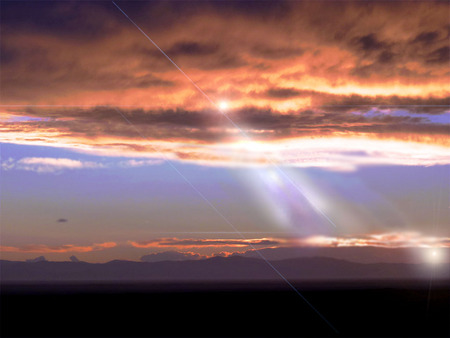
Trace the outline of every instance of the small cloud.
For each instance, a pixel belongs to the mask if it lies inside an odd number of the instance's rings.
[[[165,252],[154,253],[146,255],[145,255],[141,257],[141,261],[146,262],[171,261],[195,260],[206,258],[206,256],[201,255],[197,253],[189,252],[167,251]]]
[[[122,161],[118,163],[118,166],[121,167],[127,168],[132,167],[136,167],[147,166],[158,165],[164,162],[163,160],[159,159],[154,159],[138,160],[132,159],[130,160]]]
[[[202,56],[209,55],[213,54],[217,52],[219,48],[218,44],[210,44],[200,43],[193,41],[183,41],[174,44],[171,48],[167,50],[167,55],[177,56],[181,55],[194,56]]]
[[[385,43],[379,40],[376,34],[372,33],[367,35],[356,38],[354,40],[355,45],[363,51],[367,52],[370,51],[378,50],[384,47],[385,47]]]
[[[68,222],[68,220],[64,218],[61,218],[56,221],[59,223],[63,223]]]
[[[8,160],[2,161],[1,165],[1,169],[6,171],[14,168],[14,159],[12,158],[8,158]]]
[[[90,161],[82,161],[65,158],[32,157],[28,157],[17,160],[10,158],[2,163],[2,170],[10,170],[14,169],[18,170],[33,171],[39,173],[52,173],[59,172],[63,170],[88,169],[98,168],[102,168],[105,166],[103,164]]]

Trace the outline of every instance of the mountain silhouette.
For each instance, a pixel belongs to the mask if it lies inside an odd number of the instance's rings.
[[[2,281],[160,281],[215,281],[219,282],[228,281],[278,281],[281,277],[262,259],[235,256],[237,257],[217,257],[200,260],[147,262],[124,261],[116,260],[105,263],[67,262],[58,262],[42,261],[31,263],[0,260],[1,276]],[[445,279],[450,278],[450,264],[431,265],[427,264],[402,264],[386,263],[364,264],[330,258],[318,257],[310,258],[297,258],[275,261],[271,261],[272,265],[289,280],[349,280],[372,279],[414,279],[429,278],[433,272],[433,278]]]
[[[302,247],[294,246],[292,247],[264,248],[258,250],[267,260],[281,260],[293,258],[310,257],[326,257],[358,263],[425,263],[429,260],[431,248],[415,248],[413,252],[410,248],[393,248],[371,247]],[[450,263],[450,248],[440,248],[442,263]],[[243,253],[239,253],[233,254],[246,257],[259,258],[259,254],[254,250],[250,250]]]

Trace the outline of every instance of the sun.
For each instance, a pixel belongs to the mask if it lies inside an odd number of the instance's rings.
[[[228,110],[229,106],[228,102],[226,101],[220,101],[218,105],[219,109],[222,110]]]

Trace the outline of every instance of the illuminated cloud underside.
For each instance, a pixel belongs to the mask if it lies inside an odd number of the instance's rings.
[[[269,142],[240,142],[216,144],[195,144],[171,142],[152,142],[144,140],[123,140],[119,143],[112,144],[111,140],[95,140],[95,145],[90,144],[90,140],[63,138],[57,139],[43,135],[35,135],[39,140],[27,141],[24,135],[16,135],[15,142],[10,138],[2,141],[22,144],[51,146],[68,148],[87,153],[105,156],[122,156],[148,159],[122,161],[122,167],[130,167],[159,164],[161,160],[184,161],[207,166],[269,166],[273,163],[297,167],[318,167],[333,170],[354,170],[361,166],[378,165],[428,166],[450,164],[449,147],[438,144],[434,144],[396,140],[380,140],[363,137],[300,138]],[[36,159],[28,158],[13,162],[4,161],[2,169],[11,169],[34,170],[40,172],[51,172],[60,169],[103,168],[104,164],[91,162],[82,162],[66,159]]]
[[[213,248],[221,250],[228,249],[228,253],[238,250],[247,249],[254,246],[259,248],[296,247],[364,247],[405,248],[450,248],[450,237],[438,237],[426,236],[416,232],[395,232],[389,233],[370,234],[358,236],[333,237],[321,236],[314,236],[302,238],[263,238],[241,239],[223,239],[177,238],[176,237],[155,239],[147,241],[128,241],[125,243],[107,242],[94,244],[85,246],[72,244],[58,245],[45,245],[41,244],[27,245],[21,247],[13,246],[0,246],[0,252],[44,253],[87,252],[110,249],[119,246],[129,246],[141,249],[153,249],[158,250],[162,248],[170,248],[183,251],[187,249]]]
[[[260,2],[202,2],[201,3],[157,2],[123,3],[124,10],[195,82],[213,101],[227,109],[227,113],[255,143],[246,145],[241,142],[245,138],[224,119],[195,87],[110,3],[84,3],[75,7],[62,3],[40,6],[35,12],[24,11],[21,4],[9,3],[2,7],[2,104],[30,106],[1,106],[0,141],[24,144],[65,147],[102,155],[159,158],[187,161],[203,165],[261,165],[268,161],[304,167],[312,166],[340,170],[350,170],[367,165],[432,165],[448,163],[450,107],[449,74],[448,70],[449,48],[448,4],[444,2],[300,2],[294,1]],[[133,127],[127,124],[115,109],[119,110],[133,123]],[[53,27],[55,18],[64,18],[56,31]],[[69,105],[88,105],[83,108]]]

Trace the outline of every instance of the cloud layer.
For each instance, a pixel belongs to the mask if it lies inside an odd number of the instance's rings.
[[[33,171],[39,173],[51,173],[58,172],[64,170],[91,169],[104,167],[102,164],[90,161],[80,161],[67,158],[59,158],[37,157],[26,157],[16,161],[11,158],[7,160],[2,162],[1,166],[3,170],[18,170]]]
[[[4,245],[0,246],[0,252],[53,254],[62,253],[85,253],[110,249],[118,247],[132,247],[136,249],[155,250],[141,257],[141,261],[182,260],[201,259],[216,256],[229,256],[235,254],[243,254],[262,249],[273,248],[338,248],[351,247],[355,248],[374,247],[390,249],[401,248],[450,248],[450,238],[428,236],[415,232],[392,232],[388,233],[380,233],[334,237],[328,236],[314,236],[299,238],[262,238],[240,239],[233,238],[229,239],[217,238],[163,238],[144,241],[129,241],[122,243],[112,242],[96,243],[89,245],[66,244],[62,245],[32,244],[21,246],[12,246]],[[205,254],[204,248],[209,250],[210,254]],[[162,247],[166,251],[161,251]]]
[[[114,242],[105,242],[103,243],[95,243],[91,245],[85,245],[87,246],[70,244],[58,245],[32,244],[19,247],[15,246],[0,246],[0,251],[3,252],[38,253],[56,253],[77,252],[82,253],[103,250],[113,248],[118,244]]]
[[[372,247],[395,248],[436,248],[445,247],[450,248],[450,238],[446,237],[440,237],[424,236],[416,232],[396,232],[392,233],[371,234],[360,236],[336,237],[331,237],[317,236],[308,238],[299,242],[305,245],[333,247]]]
[[[279,1],[219,3],[212,1],[186,5],[178,2],[157,1],[149,3],[123,3],[123,9],[146,32],[153,38],[170,57],[189,73],[209,95],[235,97],[237,106],[251,103],[244,98],[253,93],[266,93],[268,97],[291,98],[304,89],[339,95],[346,93],[352,94],[418,96],[442,95],[449,76],[446,66],[449,59],[447,3],[443,2],[368,2],[307,2]],[[45,101],[73,104],[75,98],[82,99],[83,103],[107,103],[148,104],[158,107],[182,103],[183,107],[198,107],[205,104],[178,72],[144,36],[110,3],[28,5],[8,2],[3,9],[2,61],[3,65],[2,80],[9,85],[3,88],[5,101],[35,103]],[[116,92],[124,93],[120,98],[110,95]],[[291,91],[273,87],[296,88]]]
[[[0,122],[1,140],[15,143],[67,147],[99,154],[167,158],[211,165],[262,164],[267,156],[241,146],[240,142],[248,137],[279,154],[288,141],[291,153],[274,160],[294,165],[349,169],[364,165],[387,164],[428,165],[448,163],[444,158],[449,146],[450,99],[448,62],[449,46],[448,2],[381,2],[279,1],[225,2],[205,1],[187,5],[181,1],[123,2],[123,9],[195,82],[213,102],[227,101],[229,108],[227,115],[245,134],[238,132],[173,65],[110,3],[90,3],[27,4],[10,2],[2,6],[1,109],[4,116]],[[58,165],[15,163],[23,168],[45,171]],[[361,139],[372,142],[368,150],[359,145]],[[88,164],[60,163],[65,168]],[[123,166],[139,166],[140,162],[124,162]],[[330,146],[330,150],[320,149],[325,139]]]
[[[188,239],[166,238],[147,241],[132,241],[128,242],[134,247],[139,248],[170,247],[185,248],[214,247],[233,247],[264,246],[279,245],[283,240],[278,240],[265,238],[259,239]]]
[[[65,158],[37,157],[25,157],[18,160],[12,158],[2,161],[1,165],[1,169],[6,171],[11,170],[17,170],[32,171],[40,174],[57,173],[67,170],[96,169],[103,168],[132,168],[137,167],[157,165],[162,163],[162,160],[156,159],[132,159],[106,163],[90,161],[84,161]],[[68,220],[61,219],[57,222],[64,222]]]
[[[128,244],[134,247],[147,249],[151,248],[156,249],[163,247],[175,248],[178,250],[192,249],[193,248],[199,249],[207,247],[219,249],[227,249],[234,248],[240,251],[244,248],[257,247],[266,248],[289,247],[371,247],[394,248],[439,248],[450,247],[450,238],[446,237],[439,237],[427,236],[417,232],[390,232],[388,233],[380,233],[357,235],[340,236],[336,237],[326,236],[313,236],[298,238],[263,238],[241,239],[208,239],[164,238],[145,241],[129,241]]]

